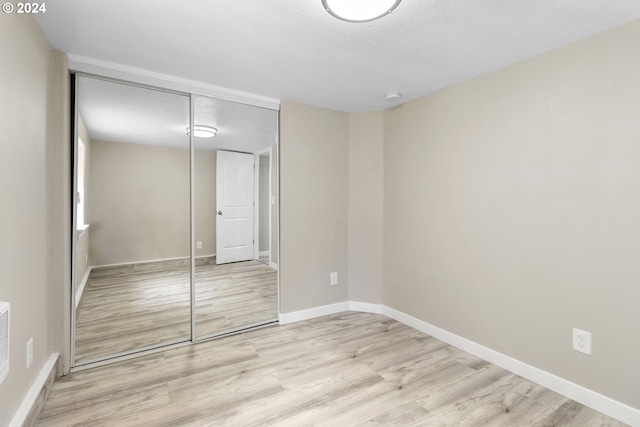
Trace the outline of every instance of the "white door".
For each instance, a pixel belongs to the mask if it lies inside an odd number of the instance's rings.
[[[217,155],[216,199],[217,203],[216,222],[216,263],[219,264],[254,259],[254,156],[249,154],[218,150]]]

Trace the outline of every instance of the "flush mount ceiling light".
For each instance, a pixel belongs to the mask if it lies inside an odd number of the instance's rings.
[[[401,0],[321,0],[326,11],[337,18],[349,22],[367,22],[375,20],[387,15],[393,11],[399,4]]]
[[[399,92],[393,91],[391,92],[387,92],[389,93],[385,94],[385,99],[388,101],[395,101],[401,98],[401,94]]]
[[[210,138],[216,135],[218,130],[217,128],[211,126],[199,125],[194,125],[194,137],[205,138]],[[187,135],[190,135],[190,127],[186,127]]]

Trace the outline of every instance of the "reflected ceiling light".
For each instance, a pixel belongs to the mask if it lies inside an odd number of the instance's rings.
[[[349,22],[368,22],[378,19],[391,13],[399,4],[401,0],[321,0],[326,11],[337,18]]]
[[[216,135],[218,130],[217,128],[211,126],[199,125],[194,125],[194,137],[205,138],[210,138]],[[190,127],[186,127],[187,135],[190,135]]]
[[[387,92],[389,93],[385,94],[385,99],[388,101],[395,101],[401,98],[401,94],[399,92],[393,91],[391,92]]]

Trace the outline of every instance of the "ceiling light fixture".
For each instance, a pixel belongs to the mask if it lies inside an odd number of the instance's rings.
[[[388,101],[395,101],[401,98],[401,94],[399,92],[393,91],[392,92],[388,92],[385,96],[385,99]]]
[[[210,126],[200,125],[194,125],[194,137],[205,138],[209,138],[213,137],[217,135],[218,129],[214,127]],[[187,135],[190,135],[190,127],[186,127]]]
[[[401,0],[321,0],[326,11],[335,17],[344,21],[351,22],[368,22],[378,19],[391,13],[399,4]]]

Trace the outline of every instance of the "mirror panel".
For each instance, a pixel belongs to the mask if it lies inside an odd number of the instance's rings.
[[[77,89],[77,190],[76,223],[78,231],[75,255],[75,365],[82,364],[112,356],[191,339],[190,286],[190,155],[188,134],[190,102],[188,96],[79,75]]]
[[[276,213],[277,201],[276,186],[277,166],[275,153],[277,137],[277,111],[193,94],[194,126],[205,126],[217,129],[216,135],[207,137],[194,136],[194,172],[195,274],[195,319],[196,339],[202,339],[276,321],[277,317],[277,274],[275,259]]]

